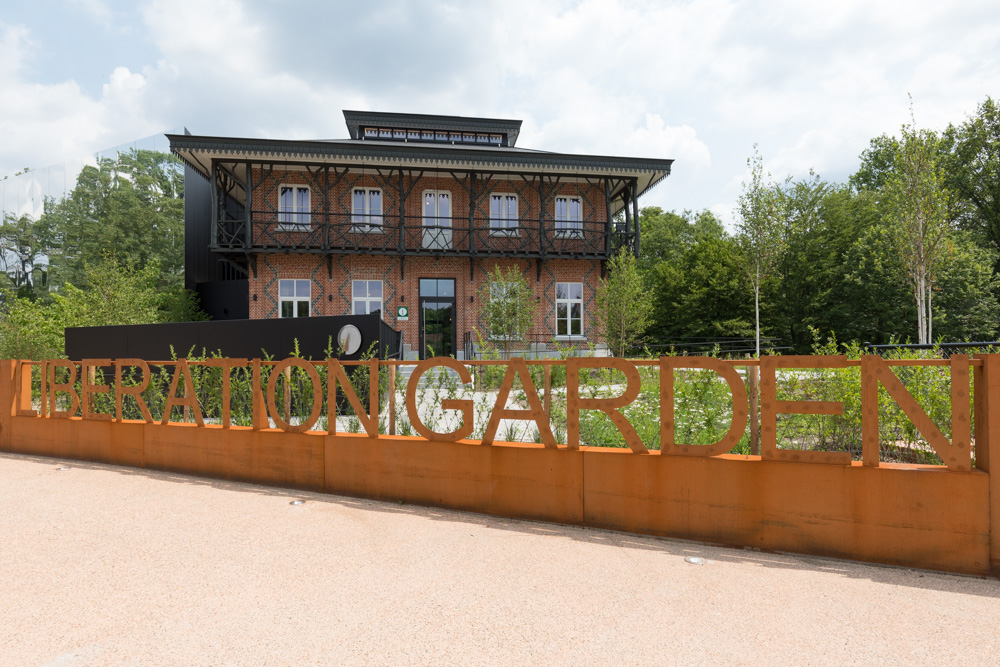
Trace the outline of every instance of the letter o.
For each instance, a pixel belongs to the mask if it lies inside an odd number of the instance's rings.
[[[319,374],[311,363],[297,357],[290,357],[283,360],[274,366],[269,377],[266,396],[267,406],[276,425],[282,430],[288,432],[305,432],[312,428],[318,420],[322,409],[322,388]],[[303,423],[293,426],[282,419],[276,406],[275,396],[277,379],[281,372],[292,366],[296,366],[306,371],[310,378],[313,388],[313,403],[310,415]],[[286,387],[286,391],[290,391],[290,387]]]

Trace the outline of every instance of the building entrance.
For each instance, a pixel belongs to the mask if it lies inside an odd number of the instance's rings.
[[[456,304],[454,279],[419,279],[419,294],[420,340],[421,360],[437,356],[454,356],[456,347],[456,329],[455,316]]]

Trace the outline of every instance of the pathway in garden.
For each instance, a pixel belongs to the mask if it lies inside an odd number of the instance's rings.
[[[1000,585],[999,581],[831,560],[712,547],[699,544],[201,479],[118,467],[0,453],[0,665],[423,664],[872,664],[995,664],[1000,651]]]

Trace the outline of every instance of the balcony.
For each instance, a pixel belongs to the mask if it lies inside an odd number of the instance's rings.
[[[238,219],[223,216],[217,223],[213,238],[213,250],[249,252],[304,252],[328,254],[395,254],[441,256],[447,255],[458,256],[496,255],[512,257],[606,259],[617,248],[626,243],[622,233],[614,232],[610,238],[605,221],[579,221],[544,219],[492,220],[488,217],[470,217],[438,217],[386,215],[361,216],[349,214],[283,213],[272,211],[252,211],[248,230],[245,216]]]

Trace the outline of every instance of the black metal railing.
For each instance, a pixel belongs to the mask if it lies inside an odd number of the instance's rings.
[[[560,339],[548,334],[527,334],[519,337],[508,345],[502,340],[490,337],[482,341],[476,331],[468,331],[463,334],[463,350],[466,360],[513,357],[534,358],[557,358],[574,355],[590,349],[590,343],[584,338]]]
[[[610,239],[604,221],[587,221],[520,218],[516,220],[500,220],[483,217],[473,218],[471,228],[468,216],[438,217],[414,216],[400,216],[391,214],[373,215],[305,213],[291,213],[272,211],[253,211],[248,231],[245,220],[222,219],[217,225],[215,236],[216,248],[224,249],[277,250],[286,251],[307,250],[339,253],[400,252],[411,254],[497,255],[532,257],[576,257],[607,258],[622,242],[616,233]]]

